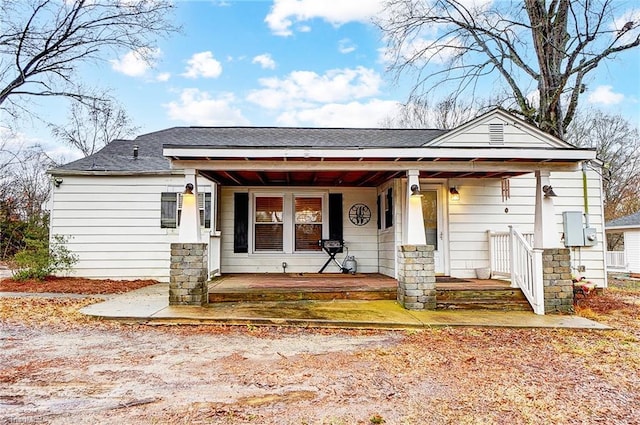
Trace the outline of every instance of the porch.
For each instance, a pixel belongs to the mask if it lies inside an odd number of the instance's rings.
[[[225,275],[208,282],[208,303],[249,302],[317,301],[352,300],[395,300],[397,296],[397,280],[381,274],[334,274],[300,273],[266,274],[253,273]],[[439,275],[436,279],[436,300],[438,309],[459,310],[502,310],[533,311],[520,289],[510,287],[509,281],[494,279],[463,279]]]

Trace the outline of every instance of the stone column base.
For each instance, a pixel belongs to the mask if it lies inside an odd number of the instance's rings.
[[[574,313],[573,302],[573,286],[570,263],[570,252],[568,248],[558,248],[556,249],[544,249],[542,261],[543,263],[543,275],[544,297],[545,313]]]
[[[207,259],[207,243],[171,243],[171,250],[170,280],[169,291],[169,305],[196,305],[201,306],[207,304],[208,300],[208,291],[207,282],[208,278]]]
[[[436,306],[436,301],[434,251],[434,247],[430,245],[403,245],[398,247],[398,283],[397,300],[400,305],[409,310],[435,310]]]

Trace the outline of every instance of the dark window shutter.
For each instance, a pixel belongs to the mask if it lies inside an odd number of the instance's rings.
[[[248,193],[234,193],[234,253],[248,253],[248,242],[249,198]]]
[[[392,188],[388,188],[386,196],[385,220],[385,228],[389,228],[389,227],[393,226],[393,193]]]
[[[343,197],[341,193],[331,193],[329,196],[329,238],[333,240],[343,240]],[[338,252],[342,252],[341,248]]]
[[[376,200],[377,214],[377,229],[380,230],[381,228],[381,195],[378,195]]]
[[[176,228],[177,226],[176,222],[177,206],[177,193],[173,192],[162,192],[161,195],[161,228]]]
[[[211,193],[205,193],[204,195],[205,199],[204,208],[204,223],[203,223],[205,228],[211,228],[211,216],[212,204],[211,200],[212,198]]]

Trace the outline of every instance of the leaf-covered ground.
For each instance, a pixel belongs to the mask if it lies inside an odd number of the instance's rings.
[[[577,313],[617,328],[609,331],[478,328],[446,328],[417,331],[358,331],[257,327],[189,326],[137,326],[98,321],[81,316],[76,310],[97,299],[0,298],[0,416],[8,423],[24,421],[55,424],[211,424],[426,424],[593,424],[640,424],[640,286],[637,281],[613,281],[611,290],[579,302]]]
[[[94,295],[103,294],[114,294],[121,293],[158,283],[156,280],[129,280],[131,281],[106,279],[101,280],[72,277],[62,277],[50,276],[42,280],[31,279],[22,281],[17,281],[10,278],[0,279],[0,292],[52,293],[68,293]]]

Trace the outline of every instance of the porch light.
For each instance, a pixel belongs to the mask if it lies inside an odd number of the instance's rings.
[[[411,196],[414,197],[422,197],[422,195],[417,184],[413,184],[410,189],[411,189]]]
[[[185,192],[184,190],[183,194],[193,194],[193,189],[194,187],[192,183],[187,183],[185,186]]]
[[[544,185],[542,188],[543,192],[545,197],[555,197],[557,196],[553,189],[551,185]]]
[[[455,186],[453,187],[451,187],[449,191],[450,195],[450,199],[453,201],[458,201],[460,200],[460,196],[459,192]]]

